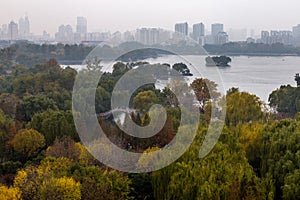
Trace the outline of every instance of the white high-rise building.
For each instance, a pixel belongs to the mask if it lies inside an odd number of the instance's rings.
[[[87,33],[87,19],[85,17],[79,16],[78,15],[77,20],[76,33],[85,34]]]
[[[186,36],[188,35],[188,23],[186,22],[184,23],[179,23],[175,24],[175,32],[181,33],[182,34]]]
[[[12,21],[9,23],[8,30],[8,39],[10,40],[14,40],[18,39],[18,24]]]
[[[65,44],[70,44],[74,43],[74,35],[72,27],[69,25],[61,25],[59,28],[58,32],[55,35],[55,40],[58,42]]]
[[[136,33],[136,40],[141,43],[147,45],[151,45],[159,43],[159,29],[155,28],[140,28],[142,29],[138,29]]]
[[[261,33],[261,37],[260,42],[266,44],[274,44],[278,43],[286,45],[292,45],[293,43],[293,35],[292,31],[280,31],[272,30],[271,32],[267,31],[262,31]]]
[[[28,39],[28,38],[30,34],[30,23],[28,18],[27,15],[24,19],[23,17],[19,19],[19,33],[20,39]]]
[[[8,38],[7,39],[8,35],[8,28],[7,24],[3,24],[2,27],[0,35],[1,35],[1,40],[7,40]]]
[[[199,24],[194,24],[193,27],[193,39],[196,40],[199,44],[204,45],[205,28],[205,27],[203,23],[197,23]]]
[[[123,34],[123,40],[127,42],[135,41],[134,40],[134,35],[131,33],[133,32],[127,31]]]
[[[217,33],[224,32],[224,25],[219,23],[215,23],[217,24],[212,24],[211,27],[211,33],[213,37],[217,36],[219,34]]]
[[[300,24],[298,24],[298,25],[293,27],[293,33],[294,45],[296,46],[300,46]]]

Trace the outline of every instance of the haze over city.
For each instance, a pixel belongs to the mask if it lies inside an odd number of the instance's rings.
[[[74,27],[76,26],[76,16],[85,16],[88,20],[88,31],[120,31],[133,30],[139,27],[159,27],[170,30],[174,30],[174,23],[187,21],[190,24],[202,22],[208,25],[214,23],[221,23],[225,24],[225,31],[230,28],[239,29],[246,28],[250,30],[254,29],[256,34],[259,34],[262,29],[271,30],[286,30],[300,23],[300,14],[298,10],[300,2],[296,0],[278,1],[266,0],[262,1],[258,0],[227,0],[221,4],[219,0],[206,0],[200,1],[196,0],[182,1],[173,1],[169,0],[161,1],[155,0],[151,1],[131,0],[127,1],[119,0],[94,0],[78,1],[68,0],[60,1],[46,0],[42,1],[34,0],[23,1],[15,0],[1,2],[0,24],[6,24],[13,20],[17,22],[21,16],[28,15],[31,20],[31,32],[35,34],[41,34],[45,30],[53,35],[61,24],[69,24]]]

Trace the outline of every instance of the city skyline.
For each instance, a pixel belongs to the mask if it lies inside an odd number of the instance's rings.
[[[210,44],[222,45],[228,42],[239,42],[272,44],[279,43],[298,46],[300,45],[300,25],[294,26],[288,30],[262,30],[259,36],[254,36],[254,29],[247,33],[247,29],[229,29],[228,32],[224,29],[225,25],[221,23],[215,23],[210,25],[210,30],[206,29],[205,23],[201,22],[192,25],[186,22],[176,23],[173,30],[171,32],[167,30],[156,27],[149,28],[144,26],[137,28],[132,32],[128,31],[122,33],[118,31],[114,33],[106,32],[88,32],[88,19],[83,16],[77,16],[77,22],[75,28],[68,24],[63,24],[58,27],[58,30],[52,38],[48,32],[44,30],[42,36],[36,35],[30,32],[30,21],[27,15],[19,19],[19,24],[14,22],[13,20],[8,24],[3,24],[0,28],[0,40],[27,40],[42,43],[49,41],[67,44],[80,43],[84,41],[99,42],[114,38],[113,40],[115,44],[126,41],[136,41],[144,44],[151,45],[161,43],[177,37],[170,32],[182,34],[184,36],[189,36],[201,45]]]
[[[219,6],[220,2],[217,0],[211,0],[184,2],[175,2],[168,0],[162,2],[157,0],[151,1],[151,4],[136,0],[124,1],[119,0],[103,1],[99,1],[91,0],[76,2],[69,0],[59,1],[52,1],[48,0],[42,1],[31,0],[27,1],[21,1],[13,0],[1,4],[0,24],[8,23],[12,18],[16,23],[20,16],[25,16],[26,12],[31,19],[33,19],[31,28],[33,33],[41,35],[44,30],[54,35],[61,24],[69,24],[74,28],[76,25],[76,16],[85,16],[89,21],[89,32],[101,32],[110,31],[114,32],[118,30],[122,32],[144,26],[149,27],[158,27],[173,31],[173,25],[178,22],[182,21],[187,21],[192,24],[202,21],[206,24],[221,23],[225,24],[229,28],[235,29],[242,28],[253,29],[257,33],[264,29],[285,30],[299,23],[300,14],[297,9],[300,4],[297,0],[287,0],[284,4],[268,0],[263,1],[255,0],[227,0],[226,3]]]

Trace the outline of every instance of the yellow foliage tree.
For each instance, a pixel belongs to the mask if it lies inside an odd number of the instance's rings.
[[[21,193],[19,189],[17,188],[9,188],[5,186],[0,186],[0,199],[3,200],[21,200]]]
[[[31,166],[27,167],[23,170],[19,170],[14,180],[14,187],[19,188],[22,193],[22,200],[40,200],[42,195],[42,186],[49,182],[54,178],[58,178],[65,177],[67,169],[71,166],[71,161],[66,158],[61,158],[57,159],[51,158],[47,158],[43,160],[39,167],[35,167]]]
[[[52,177],[48,180],[44,181],[42,185],[40,187],[40,199],[43,200],[80,200],[81,198],[81,192],[80,188],[81,186],[79,182],[75,182],[73,178],[61,177],[63,178],[56,178]]]

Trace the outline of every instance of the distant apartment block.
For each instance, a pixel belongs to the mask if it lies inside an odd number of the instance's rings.
[[[87,33],[87,19],[81,16],[80,16],[78,17],[77,18],[76,33],[85,34]]]
[[[175,24],[175,32],[181,33],[182,34],[186,36],[188,35],[188,23],[186,22],[184,23],[179,23]]]
[[[70,44],[74,43],[74,35],[73,30],[71,26],[72,25],[61,25],[60,27],[59,25],[58,31],[55,35],[55,41],[59,42],[60,43],[66,44]]]
[[[300,24],[298,24],[298,25],[293,27],[293,33],[294,45],[296,46],[300,46]]]
[[[261,33],[261,37],[260,42],[266,44],[273,44],[280,43],[286,45],[293,45],[294,41],[293,32],[291,31],[277,31],[274,30],[270,31],[262,31]]]
[[[136,33],[136,41],[137,41],[143,44],[147,45],[151,45],[159,43],[159,29],[155,28],[140,28],[142,29],[138,29]]]
[[[8,26],[8,39],[11,40],[17,40],[18,38],[18,24],[12,21],[11,21]]]
[[[192,35],[193,39],[197,41],[198,43],[199,44],[204,45],[205,40],[204,36],[205,38],[205,25],[202,23],[197,23],[199,24],[194,24],[193,27],[193,33]]]
[[[224,25],[219,23],[215,23],[217,24],[212,24],[211,27],[211,33],[213,37],[217,36],[219,34],[217,33],[224,32]]]
[[[123,36],[123,40],[127,42],[130,42],[135,40],[134,34],[132,32],[128,31],[124,32]]]

